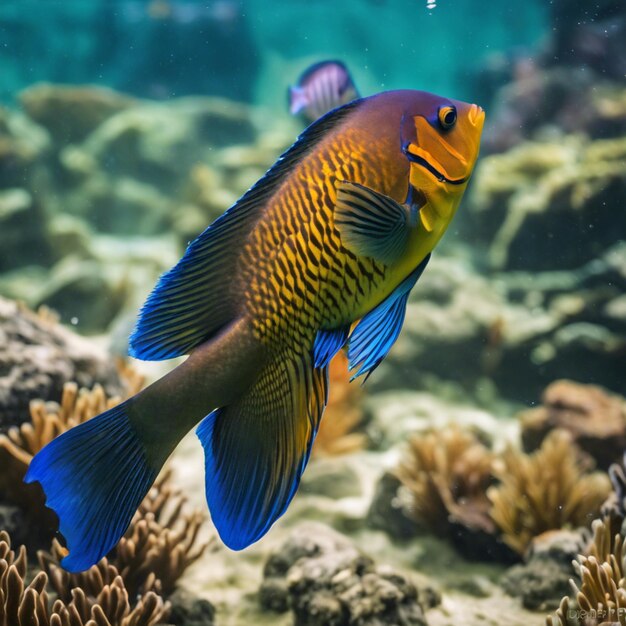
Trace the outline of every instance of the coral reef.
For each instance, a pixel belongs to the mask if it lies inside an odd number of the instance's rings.
[[[362,388],[355,384],[351,384],[347,356],[341,350],[332,360],[329,367],[329,394],[328,403],[312,451],[313,455],[319,456],[350,453],[364,447],[366,443],[366,434],[357,430],[363,426]]]
[[[584,133],[594,138],[619,137],[626,129],[626,108],[625,91],[619,81],[607,80],[607,76],[600,77],[586,68],[558,66],[544,69],[527,57],[517,63],[523,66],[523,71],[496,94],[489,127],[486,131],[482,145],[486,153],[501,152],[511,149],[525,140],[544,133],[554,134],[555,129],[565,133]]]
[[[519,414],[523,447],[526,452],[531,452],[538,448],[549,432],[557,428],[567,430],[572,436],[573,440],[581,449],[592,457],[598,467],[606,470],[614,462],[619,461],[626,447],[626,400],[593,385],[585,385],[566,380],[560,380],[549,385],[541,396],[542,405]]]
[[[623,536],[614,528],[614,521],[609,516],[593,521],[593,540],[585,555],[578,555],[578,560],[573,562],[577,575],[580,580],[578,584],[571,582],[575,603],[567,596],[563,597],[555,616],[549,617],[546,621],[547,626],[570,626],[583,623],[587,626],[596,626],[609,623],[622,625],[626,624],[626,581],[624,577],[626,558]]]
[[[0,493],[3,499],[19,505],[35,519],[42,520],[49,518],[51,514],[43,505],[38,488],[32,485],[24,485],[23,478],[34,455],[57,436],[73,427],[118,404],[123,398],[119,396],[108,397],[101,385],[96,385],[93,390],[80,389],[75,381],[64,384],[61,404],[47,403],[42,400],[32,400],[30,404],[30,420],[8,429],[7,433],[0,436]],[[121,371],[127,382],[124,398],[137,393],[143,385],[143,378],[127,365]]]
[[[415,520],[437,534],[450,540],[458,550],[469,558],[510,561],[513,557],[507,547],[500,542],[495,524],[490,515],[490,504],[486,494],[494,479],[493,472],[494,454],[473,434],[453,425],[446,428],[415,435],[410,439],[408,453],[399,466],[397,475],[408,492],[406,507]]]
[[[169,607],[157,593],[149,592],[131,600],[122,578],[112,566],[103,566],[107,575],[103,578],[97,565],[83,575],[86,585],[68,588],[59,585],[60,577],[52,578],[52,588],[59,597],[52,602],[48,589],[49,577],[42,570],[27,584],[27,560],[26,549],[22,546],[17,556],[11,548],[10,535],[0,530],[0,625],[5,626],[29,626],[33,624],[40,626],[89,626],[99,624],[110,626],[151,626],[160,622],[166,617]]]
[[[499,270],[521,270],[540,271],[577,268],[603,253],[607,247],[620,241],[618,233],[626,229],[626,220],[618,212],[626,192],[626,142],[624,138],[589,141],[573,135],[565,139],[526,142],[504,154],[484,157],[478,166],[468,208],[468,216],[472,221],[471,234],[489,245],[488,257],[492,268]]]
[[[412,511],[416,519],[438,533],[449,534],[451,525],[456,523],[493,533],[493,525],[488,515],[489,502],[486,497],[486,489],[491,484],[493,455],[474,435],[455,426],[413,436],[409,442],[409,450],[398,471],[399,478],[411,494]]]
[[[174,593],[177,583],[187,568],[202,556],[210,542],[198,539],[199,529],[205,517],[200,511],[188,511],[187,500],[179,491],[171,486],[170,473],[166,471],[160,476],[135,515],[127,532],[110,554],[86,572],[72,575],[60,567],[59,563],[66,551],[55,539],[50,553],[39,551],[38,558],[40,567],[47,575],[59,598],[66,602],[71,601],[71,589],[82,588],[93,593],[104,583],[109,584],[120,576],[131,599],[152,592],[164,597],[169,597]]]
[[[21,105],[28,117],[47,130],[56,146],[79,142],[83,140],[97,127],[109,117],[133,105],[133,99],[106,88],[98,87],[72,87],[49,84],[37,84],[21,92],[19,96]]]
[[[58,310],[64,322],[74,324],[84,331],[95,333],[110,327],[125,308],[136,309],[159,274],[175,262],[182,249],[259,178],[294,137],[292,126],[256,117],[264,132],[261,136],[253,119],[253,109],[243,104],[210,97],[187,97],[160,103],[136,100],[120,93],[96,87],[65,87],[47,84],[33,86],[20,95],[25,113],[0,109],[0,273],[0,294],[25,302],[34,309],[43,303]]]
[[[147,626],[160,622],[171,606],[162,599],[172,595],[180,578],[186,570],[204,554],[210,542],[198,536],[205,514],[189,509],[186,498],[179,489],[172,487],[171,471],[165,471],[159,477],[137,511],[126,534],[110,554],[86,572],[72,575],[61,568],[59,562],[66,552],[59,542],[54,540],[51,553],[39,551],[39,572],[28,589],[14,575],[19,572],[22,582],[26,573],[25,565],[9,575],[9,588],[0,598],[0,623],[15,626],[31,624],[25,620],[28,612],[36,605],[39,626],[80,626],[95,623],[113,626]],[[38,401],[31,402],[31,421],[10,429],[7,435],[0,435],[1,490],[3,498],[15,503],[26,513],[28,534],[24,539],[30,544],[45,545],[55,533],[57,521],[53,513],[45,507],[41,492],[36,485],[25,485],[22,480],[32,456],[50,441],[73,426],[85,421],[120,402],[120,397],[108,398],[100,385],[91,390],[78,390],[76,383],[66,383],[60,405]],[[143,384],[143,378],[126,365],[123,370],[129,395],[138,392]],[[0,537],[0,557],[4,554],[14,560],[7,535]],[[47,585],[58,599],[51,606],[48,600]],[[19,559],[25,560],[25,547],[21,548]],[[8,622],[2,622],[4,609]]]
[[[410,300],[403,330],[395,347],[368,384],[369,393],[392,389],[427,389],[439,393],[443,382],[452,383],[484,404],[497,394],[528,404],[533,403],[545,388],[556,379],[563,378],[598,384],[622,394],[626,393],[626,382],[621,372],[626,341],[626,311],[623,295],[626,284],[626,244],[617,244],[599,257],[576,270],[538,273],[510,273],[487,276],[477,274],[464,255],[434,257]]]
[[[170,471],[163,472],[144,500],[134,518],[129,529],[116,548],[112,559],[123,578],[131,596],[149,591],[167,595],[173,592],[176,582],[185,570],[203,554],[208,544],[197,536],[205,516],[198,511],[187,512],[186,498],[170,484]],[[30,532],[29,541],[41,545],[49,541],[56,529],[56,517],[44,504],[41,492],[37,485],[27,485],[22,482],[32,456],[58,435],[119,403],[122,397],[107,397],[102,387],[97,385],[93,390],[80,389],[75,383],[66,383],[60,405],[35,400],[30,404],[31,421],[10,429],[6,435],[0,435],[0,492],[3,500],[17,505],[28,515]],[[126,394],[133,395],[143,387],[143,378],[127,365],[121,371],[127,383]],[[54,562],[60,553],[58,546],[46,561]],[[79,578],[70,584],[70,578],[63,583],[68,588],[81,582]],[[53,579],[66,574],[59,569],[55,574],[47,570]]]
[[[588,473],[592,462],[575,448],[570,435],[564,431],[555,430],[547,436],[539,450],[529,456],[509,446],[495,465],[494,473],[501,483],[489,488],[487,494],[492,504],[490,515],[503,533],[503,539],[510,547],[521,555],[525,553],[533,538],[548,530],[570,527],[588,526],[597,515],[610,490],[610,485],[607,475],[600,473]]]
[[[77,386],[90,388],[99,382],[107,393],[111,397],[126,392],[126,385],[120,377],[115,365],[105,353],[91,342],[62,327],[48,313],[37,314],[16,303],[0,298],[0,432],[6,431],[9,427],[20,424],[28,418],[30,400],[40,399],[44,402],[61,397],[65,382],[76,381]]]
[[[613,489],[602,508],[602,517],[593,521],[591,539],[573,562],[576,574],[580,581],[577,585],[571,578],[570,583],[573,597],[563,596],[556,614],[547,618],[546,622],[547,626],[576,626],[580,624],[587,626],[597,626],[601,624],[626,624],[626,582],[623,575],[626,570],[626,549],[624,545],[624,524],[626,517],[626,456],[621,463],[615,463],[608,469]]]
[[[507,594],[520,598],[523,606],[534,611],[542,611],[551,610],[558,606],[563,596],[567,594],[570,587],[569,582],[574,573],[572,562],[584,549],[586,542],[585,533],[569,530],[547,531],[533,539],[528,549],[526,561],[510,568],[501,579],[501,585]]]
[[[378,624],[394,624],[398,626],[425,626],[426,622],[419,602],[417,589],[406,577],[390,568],[376,565],[371,559],[361,554],[347,538],[319,524],[306,524],[296,529],[287,540],[268,560],[264,569],[264,579],[260,591],[260,601],[266,608],[279,612],[293,609],[295,626],[347,626],[358,623],[364,626],[374,626]]]

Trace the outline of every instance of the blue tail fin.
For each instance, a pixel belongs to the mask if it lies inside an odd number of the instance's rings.
[[[128,401],[68,431],[51,442],[34,457],[25,478],[25,483],[40,482],[47,497],[46,505],[55,511],[59,518],[59,530],[66,539],[69,555],[62,560],[63,567],[71,572],[84,571],[96,563],[114,547],[127,529],[136,510],[155,479],[158,472],[147,463],[143,445],[129,420],[127,412]]]

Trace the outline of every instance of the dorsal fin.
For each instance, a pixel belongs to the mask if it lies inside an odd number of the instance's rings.
[[[231,290],[235,263],[243,242],[258,221],[266,204],[295,166],[326,134],[340,123],[360,104],[361,100],[356,100],[330,112],[309,126],[258,182],[190,244],[181,260],[168,272],[164,273],[142,307],[138,321],[130,339],[129,353],[134,357],[145,360],[163,360],[186,354],[208,339],[237,316],[239,302],[238,295]]]

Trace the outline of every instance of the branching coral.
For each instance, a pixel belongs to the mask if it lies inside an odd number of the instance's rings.
[[[348,361],[344,352],[340,351],[331,361],[329,369],[329,402],[312,450],[314,455],[324,456],[342,454],[361,449],[365,446],[366,440],[365,434],[357,430],[363,421],[363,411],[361,406],[362,390],[358,384],[350,384],[350,375],[348,371]]]
[[[523,554],[534,537],[547,530],[569,527],[588,526],[597,515],[610,490],[609,480],[606,475],[599,473],[588,474],[590,464],[576,449],[569,435],[563,431],[555,430],[547,437],[539,450],[530,456],[509,447],[495,465],[495,474],[501,483],[489,489],[488,496],[492,504],[491,516],[503,533],[503,540],[519,554]]]
[[[23,484],[23,478],[34,455],[57,436],[73,427],[118,404],[123,400],[119,397],[108,398],[101,385],[95,385],[93,390],[79,389],[75,382],[64,384],[62,399],[60,403],[37,401],[30,402],[30,414],[31,420],[9,430],[6,435],[0,435],[0,495],[4,500],[18,505],[32,517],[46,522],[40,526],[52,526],[51,512],[45,508],[40,491],[36,486]],[[143,385],[143,377],[127,364],[119,361],[119,371],[129,395],[137,393]]]
[[[144,500],[132,521],[129,529],[110,556],[110,562],[105,559],[87,574],[71,575],[58,566],[64,549],[55,541],[51,554],[39,553],[40,566],[48,575],[57,593],[69,604],[71,597],[63,595],[63,588],[68,593],[75,588],[87,589],[95,598],[104,585],[114,586],[116,577],[121,576],[128,594],[132,597],[152,591],[167,596],[173,592],[178,580],[185,570],[203,554],[209,542],[199,539],[199,532],[205,515],[198,511],[189,511],[185,496],[171,484],[171,472],[165,471],[159,478]],[[102,388],[97,385],[92,391],[78,390],[74,383],[65,385],[61,404],[37,402],[31,403],[31,422],[11,430],[7,436],[0,437],[0,466],[2,477],[2,491],[6,497],[26,510],[37,520],[37,528],[48,534],[46,544],[56,527],[56,517],[46,506],[37,486],[24,484],[22,479],[34,454],[50,441],[73,426],[83,422],[120,402],[121,398],[107,398]],[[140,377],[130,369],[122,373],[131,394],[137,392],[144,383]]]
[[[61,580],[58,576],[52,586],[59,597],[53,603],[48,592],[48,575],[42,570],[26,585],[27,569],[26,549],[22,546],[17,556],[11,548],[10,539],[6,532],[0,532],[0,626],[151,626],[165,619],[170,606],[156,593],[148,592],[131,605],[128,592],[121,577],[112,566],[106,566],[107,576],[101,577],[101,566],[96,566],[82,575],[90,583],[80,587],[66,588],[57,586]]]
[[[103,583],[110,584],[120,575],[130,596],[134,597],[152,591],[167,597],[173,592],[179,579],[187,568],[199,559],[212,541],[200,540],[198,534],[205,516],[199,511],[186,512],[186,498],[170,483],[170,472],[166,471],[155,484],[136,513],[127,532],[107,559],[103,559],[86,573],[71,574],[59,567],[59,562],[66,552],[58,542],[54,541],[51,553],[39,552],[38,556],[41,569],[47,573],[56,591],[63,600],[70,601],[63,593],[77,587],[88,590],[99,589]]]
[[[172,593],[178,580],[189,566],[199,559],[213,540],[207,541],[200,539],[199,534],[205,517],[203,512],[197,510],[186,512],[187,498],[170,483],[170,471],[165,471],[144,500],[134,518],[129,530],[119,543],[115,550],[114,560],[129,589],[139,593],[154,589],[166,596]]]
[[[425,524],[438,533],[447,533],[451,521],[458,521],[469,528],[478,528],[488,531],[495,530],[488,514],[489,503],[485,495],[487,488],[492,481],[491,467],[493,455],[474,435],[455,426],[418,435],[411,439],[408,454],[398,471],[398,476],[410,493],[412,513],[417,520]]]

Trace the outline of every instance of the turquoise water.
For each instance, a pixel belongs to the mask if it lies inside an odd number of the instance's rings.
[[[47,0],[43,2],[5,0],[0,7],[0,61],[3,67],[0,97],[9,102],[18,90],[36,81],[103,84],[139,93],[148,91],[161,98],[191,93],[220,94],[281,107],[286,87],[309,63],[325,58],[338,58],[347,62],[363,92],[369,94],[386,89],[417,88],[467,99],[476,93],[471,81],[489,58],[524,49],[531,50],[549,30],[546,4],[538,1],[514,4],[494,2],[478,3],[467,0],[442,1],[430,10],[424,0],[367,1],[353,0],[337,3],[326,0],[304,1],[223,0],[212,2],[163,2],[162,12],[158,2],[95,0],[91,2]],[[173,8],[172,16],[167,15],[169,3]]]

